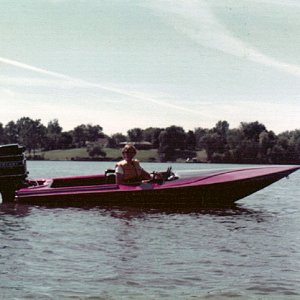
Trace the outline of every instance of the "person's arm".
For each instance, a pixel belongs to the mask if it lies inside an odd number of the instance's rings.
[[[152,179],[151,175],[146,171],[142,168],[141,171],[141,176],[142,180],[148,180]]]
[[[117,165],[115,169],[116,181],[117,184],[124,184],[124,179],[123,181],[124,173],[124,172],[122,167]]]

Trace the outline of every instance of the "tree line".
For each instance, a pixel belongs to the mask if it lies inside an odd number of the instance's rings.
[[[0,144],[18,143],[25,146],[29,154],[34,156],[37,150],[43,151],[86,147],[91,157],[105,157],[104,145],[109,148],[119,148],[121,142],[133,142],[137,143],[148,142],[157,150],[161,161],[174,161],[178,159],[194,158],[199,150],[205,150],[208,162],[227,163],[271,163],[300,164],[300,130],[286,131],[276,135],[273,131],[267,130],[266,126],[258,121],[252,122],[241,122],[238,128],[230,129],[228,121],[218,121],[213,128],[206,128],[200,127],[186,131],[180,126],[173,125],[166,128],[150,127],[145,129],[135,128],[128,130],[127,134],[117,133],[107,136],[100,125],[82,124],[69,131],[64,131],[57,119],[51,120],[46,126],[42,124],[40,119],[34,120],[28,117],[23,117],[15,121],[11,121],[4,125],[0,122]]]

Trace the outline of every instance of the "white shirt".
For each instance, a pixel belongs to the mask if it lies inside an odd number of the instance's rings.
[[[120,166],[116,166],[115,170],[115,174],[116,173],[123,175],[124,173],[124,171],[122,167]]]

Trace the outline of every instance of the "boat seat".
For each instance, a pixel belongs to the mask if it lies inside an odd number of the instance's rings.
[[[57,178],[53,180],[51,187],[54,188],[68,187],[75,186],[85,186],[102,185],[106,183],[106,180],[104,176],[94,176],[96,177],[91,177],[83,178],[85,177],[73,178]]]
[[[113,169],[107,169],[105,172],[105,176],[106,180],[105,180],[107,184],[115,184],[116,182],[115,170]]]

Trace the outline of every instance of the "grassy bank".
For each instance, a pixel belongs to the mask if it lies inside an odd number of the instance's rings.
[[[90,159],[88,153],[85,148],[77,148],[73,149],[59,150],[45,151],[38,154],[46,160],[79,160]],[[149,150],[139,150],[136,157],[138,160],[148,162],[159,162],[159,156],[156,149]],[[117,161],[121,159],[121,153],[120,149],[104,148],[102,149],[106,154],[106,159],[108,160]],[[197,151],[197,159],[200,161],[206,161],[206,155],[205,151]]]
[[[59,150],[45,151],[39,154],[46,160],[78,160],[91,159],[87,152],[86,148],[76,148],[74,149]],[[157,152],[154,148],[150,150],[140,150],[137,155],[137,159],[144,161],[158,161],[159,159]],[[103,147],[103,151],[107,154],[105,159],[110,160],[121,160],[121,153],[120,149],[104,148]]]

